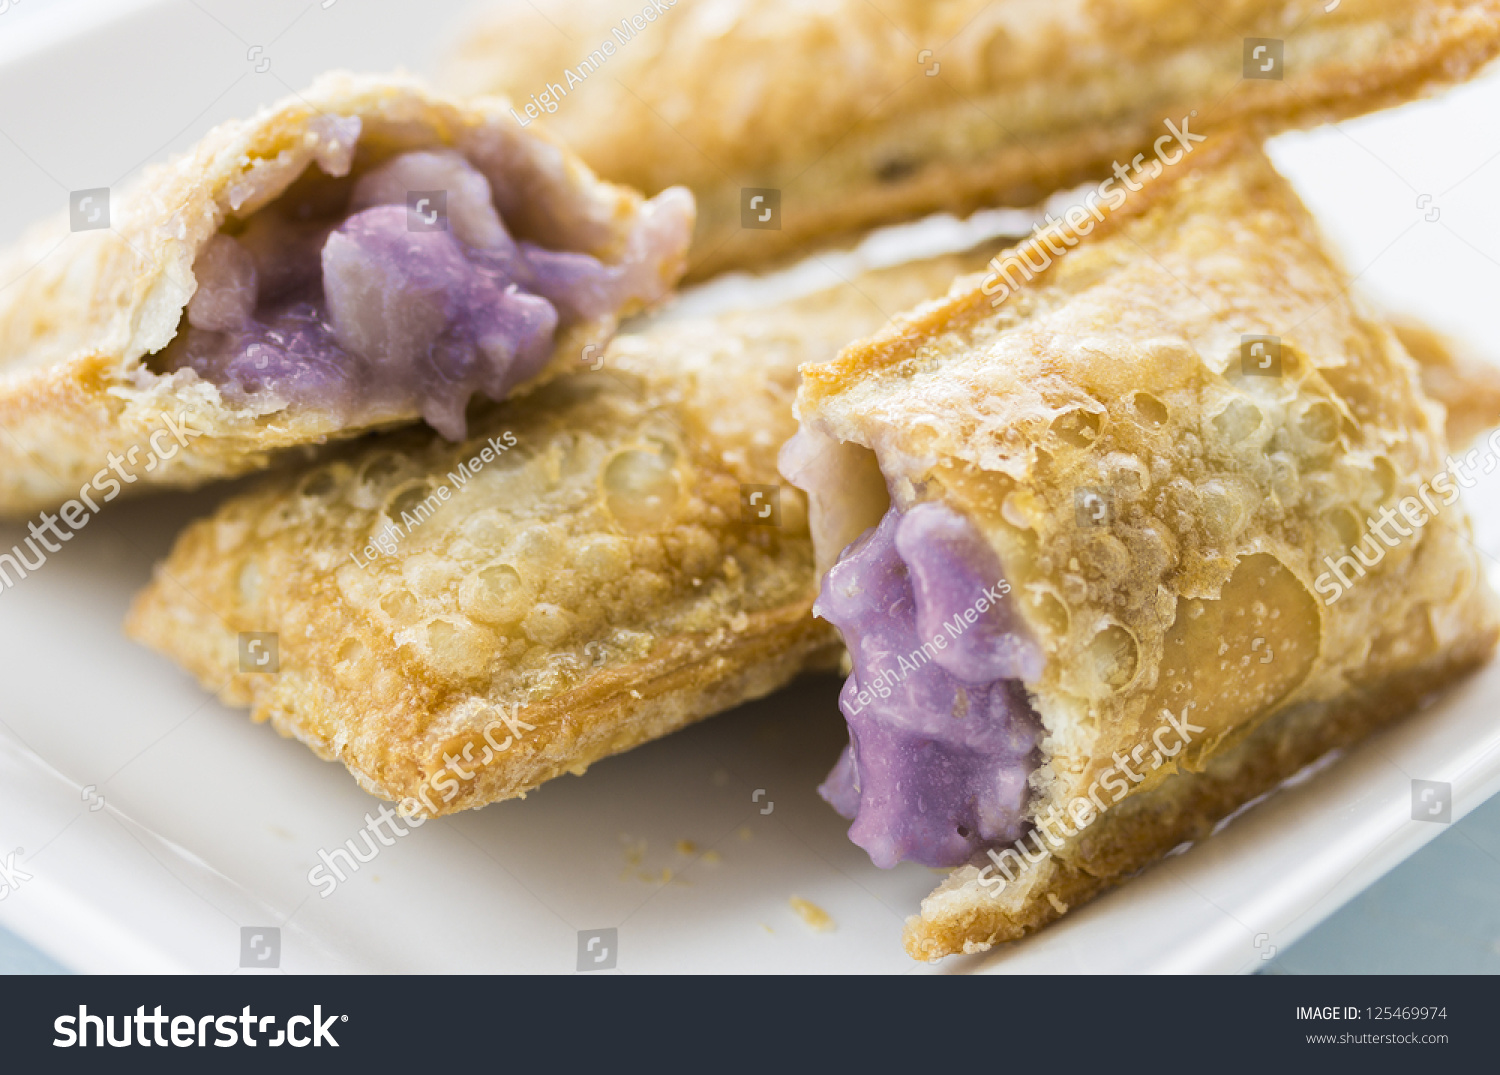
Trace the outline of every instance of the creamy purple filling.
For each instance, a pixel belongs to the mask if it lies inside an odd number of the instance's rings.
[[[853,821],[848,836],[884,868],[906,859],[934,867],[960,865],[988,847],[1009,843],[1022,836],[1029,775],[1034,767],[1039,725],[1020,681],[1041,674],[1043,655],[1012,610],[998,557],[966,518],[940,503],[922,503],[903,513],[892,507],[879,524],[850,546],[827,575],[814,611],[840,629],[855,666],[840,694],[840,705],[849,726],[850,743],[819,792],[839,813]]]
[[[476,392],[498,401],[546,364],[558,328],[607,315],[634,299],[651,302],[660,286],[659,268],[677,237],[671,221],[653,222],[648,213],[620,264],[610,266],[585,253],[551,250],[512,237],[494,204],[489,181],[460,153],[446,150],[405,152],[342,187],[330,182],[320,198],[307,198],[291,209],[273,205],[253,215],[238,236],[220,232],[201,251],[193,267],[199,285],[187,308],[187,328],[164,354],[164,372],[188,369],[217,386],[227,403],[265,413],[309,408],[332,414],[344,426],[418,414],[451,440],[464,436],[466,405]]]

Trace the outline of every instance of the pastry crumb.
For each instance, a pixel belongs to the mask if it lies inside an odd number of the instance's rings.
[[[721,860],[721,856],[717,851],[711,849],[703,854],[700,861],[710,864],[718,864]]]
[[[813,903],[800,897],[792,896],[789,901],[792,908],[812,930],[819,932],[831,932],[837,927],[829,914],[820,907]]]
[[[663,867],[658,875],[643,871],[639,876],[641,880],[650,884],[688,886],[692,883],[671,869]]]
[[[623,852],[625,866],[621,874],[621,880],[626,880],[634,876],[644,860],[647,848],[647,842],[643,839],[635,840],[625,833],[620,833],[620,840],[624,845]]]
[[[749,841],[753,835],[752,831],[749,826],[741,826],[737,831],[738,838],[744,841]]]
[[[697,850],[697,846],[693,841],[682,839],[677,841],[675,846],[678,853],[684,855],[693,855]]]

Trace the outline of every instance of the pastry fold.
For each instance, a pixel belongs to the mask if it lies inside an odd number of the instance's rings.
[[[791,409],[800,363],[825,359],[984,260],[972,253],[883,270],[779,307],[670,324],[615,339],[596,366],[475,416],[470,440],[452,445],[417,427],[342,447],[313,469],[276,474],[187,529],[129,613],[128,632],[182,664],[219,697],[348,767],[366,791],[402,803],[403,812],[434,816],[524,794],[542,782],[779,687],[805,667],[835,663],[839,640],[809,614],[816,586],[804,499],[790,487],[777,489],[776,452],[796,428]],[[278,672],[243,664],[242,632],[276,634]]]
[[[412,78],[332,74],[247,120],[216,127],[194,148],[118,192],[85,192],[72,217],[41,224],[0,260],[0,466],[0,513],[16,514],[157,484],[183,487],[264,467],[278,451],[424,418],[451,436],[462,436],[465,404],[473,393],[497,398],[541,381],[611,335],[619,316],[665,296],[682,271],[694,211],[687,191],[670,189],[651,201],[598,179],[555,138],[536,129],[520,131],[499,99],[465,103],[431,93]]]
[[[1473,475],[1450,456],[1442,418],[1396,334],[1360,303],[1292,190],[1249,140],[1225,139],[1147,184],[1120,208],[1047,230],[828,363],[805,368],[797,405],[803,431],[783,451],[783,473],[810,493],[819,564],[843,557],[823,579],[818,610],[841,624],[856,670],[842,697],[853,744],[823,790],[877,861],[905,858],[958,867],[906,925],[905,946],[917,959],[984,950],[1041,926],[1170,851],[1330,750],[1351,742],[1488,658],[1497,639],[1496,613],[1459,493]]]
[[[542,122],[561,133],[600,174],[649,192],[684,182],[698,197],[700,214],[690,276],[757,264],[870,226],[941,210],[961,212],[986,204],[1028,205],[1058,190],[1174,144],[1174,130],[1201,135],[1244,124],[1261,132],[1314,124],[1391,105],[1472,74],[1500,49],[1500,4],[1495,0],[1369,0],[1330,7],[1324,0],[1240,0],[1228,5],[1186,0],[1077,0],[1041,5],[1028,0],[757,0],[684,0],[647,6],[634,0],[568,0],[546,6],[504,4],[474,23],[446,65],[445,78],[464,93],[501,92],[512,98],[519,123]]]

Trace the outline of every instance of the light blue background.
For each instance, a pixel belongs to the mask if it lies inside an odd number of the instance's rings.
[[[1500,805],[1497,795],[1464,818],[1268,964],[1269,973],[1303,974],[1336,973],[1500,973]]]

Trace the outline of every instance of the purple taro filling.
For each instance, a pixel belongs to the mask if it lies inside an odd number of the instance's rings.
[[[633,299],[651,300],[659,283],[657,269],[676,237],[670,220],[647,220],[620,265],[607,265],[587,254],[551,250],[512,238],[493,203],[489,180],[455,151],[418,151],[398,156],[359,178],[344,204],[266,208],[250,218],[240,235],[217,234],[194,262],[198,287],[187,308],[188,328],[164,355],[166,372],[189,368],[218,387],[228,404],[267,412],[308,408],[332,414],[346,426],[402,417],[415,411],[450,440],[464,436],[466,405],[476,391],[498,401],[546,364],[558,328],[608,314]],[[445,205],[434,199],[408,207],[408,192],[440,192]]]
[[[839,628],[851,652],[855,669],[839,695],[851,741],[819,792],[842,815],[853,820],[848,836],[885,869],[906,858],[932,867],[960,865],[985,848],[1019,839],[1039,727],[1020,680],[1040,676],[1044,656],[1012,613],[998,558],[965,518],[940,503],[922,503],[903,514],[892,507],[879,524],[850,546],[825,578],[815,612]]]

